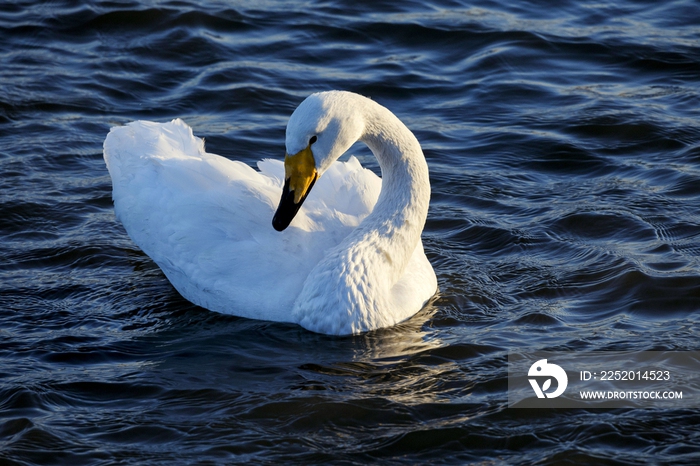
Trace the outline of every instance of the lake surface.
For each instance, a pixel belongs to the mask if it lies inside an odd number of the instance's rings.
[[[0,460],[0,464],[370,464],[699,464],[700,413],[692,410],[520,410],[507,407],[507,361],[509,351],[698,350],[700,331],[700,6],[694,0],[535,1],[255,1],[21,1],[0,3]],[[420,139],[430,168],[433,196],[423,240],[441,291],[429,307],[398,327],[345,338],[317,335],[295,326],[218,315],[190,304],[178,295],[155,264],[132,243],[113,213],[110,179],[102,157],[102,142],[111,127],[139,119],[165,121],[182,117],[207,144],[208,151],[252,164],[262,157],[283,158],[285,125],[291,112],[309,93],[339,88],[367,95],[395,112]],[[369,150],[357,144],[352,151],[369,169],[379,169]]]

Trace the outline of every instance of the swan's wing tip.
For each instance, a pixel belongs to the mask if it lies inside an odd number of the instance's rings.
[[[276,180],[281,185],[284,178],[284,163],[280,160],[268,158],[263,159],[258,161],[257,166],[258,170],[263,174]]]

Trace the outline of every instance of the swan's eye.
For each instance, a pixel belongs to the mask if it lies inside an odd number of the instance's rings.
[[[310,145],[316,142],[317,140],[317,136],[315,135],[311,137],[309,141],[309,145]]]

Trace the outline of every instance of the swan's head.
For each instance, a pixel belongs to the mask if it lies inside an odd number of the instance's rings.
[[[319,176],[360,138],[364,129],[362,114],[358,109],[366,98],[348,92],[338,91],[330,91],[313,94],[305,99],[291,115],[286,132],[285,181],[279,206],[273,218],[273,227],[279,231],[284,230],[292,221]]]

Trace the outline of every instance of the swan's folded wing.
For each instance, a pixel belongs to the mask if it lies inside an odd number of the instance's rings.
[[[317,183],[299,215],[287,231],[280,233],[271,228],[271,220],[280,195],[284,169],[281,161],[266,160],[259,164],[260,172],[240,162],[236,162],[205,152],[203,141],[193,136],[190,128],[179,119],[169,123],[136,122],[112,130],[104,143],[104,156],[113,181],[113,196],[116,214],[135,243],[158,264],[178,291],[190,301],[214,311],[265,320],[288,321],[290,309],[308,274],[328,249],[336,245],[372,210],[381,185],[379,178],[352,161],[332,167]]]

